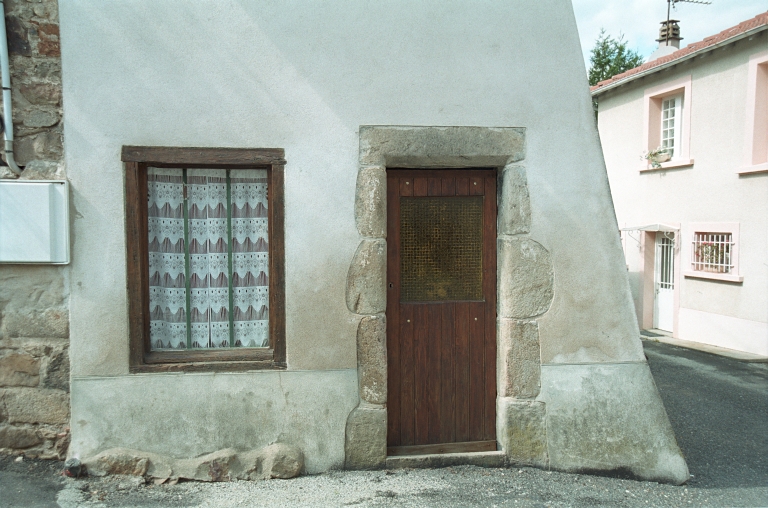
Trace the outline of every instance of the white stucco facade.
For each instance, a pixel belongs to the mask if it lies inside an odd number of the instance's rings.
[[[624,229],[623,242],[638,322],[643,329],[657,328],[654,304],[655,243],[665,233],[632,229],[656,225],[671,226],[668,236],[675,235],[673,322],[665,329],[679,339],[707,344],[768,357],[768,172],[766,147],[752,149],[768,135],[768,127],[754,118],[764,118],[768,94],[759,72],[765,72],[768,55],[768,28],[764,24],[748,37],[722,43],[715,49],[667,63],[638,77],[628,77],[623,85],[592,91],[599,104],[598,125],[619,226]],[[684,95],[682,134],[687,145],[684,160],[663,163],[661,168],[653,170],[641,156],[653,145],[647,141],[649,128],[648,97],[665,88]],[[730,274],[713,274],[695,269],[696,252],[693,243],[696,232],[729,231],[735,244]]]
[[[543,453],[543,465],[566,470],[631,468],[640,477],[680,483],[688,476],[642,354],[608,183],[595,127],[572,7],[566,0],[496,2],[326,1],[276,2],[145,0],[94,3],[82,0],[60,0],[67,168],[73,191],[71,322],[72,394],[72,455],[89,455],[117,445],[175,456],[202,454],[226,446],[257,448],[278,440],[292,441],[305,452],[307,472],[344,467],[345,418],[358,403],[356,333],[361,318],[344,302],[350,263],[362,239],[355,222],[355,197],[362,152],[362,126],[461,126],[517,128],[524,133],[524,161],[530,198],[530,231],[524,234],[548,251],[554,268],[553,297],[545,313],[537,317],[543,390],[534,403],[562,408],[554,420],[543,422],[549,446],[559,446],[558,454]],[[124,145],[206,147],[272,147],[285,149],[286,371],[191,374],[133,374],[129,372],[124,171],[119,152]],[[606,379],[631,384],[658,416],[650,421],[631,417],[638,407],[625,403],[619,391],[598,388]],[[611,417],[634,424],[609,430],[614,447],[603,455],[597,451],[605,435],[591,432],[591,422]],[[557,403],[570,397],[569,378],[584,386],[584,414]],[[194,447],[165,434],[203,425],[211,431],[194,434]],[[475,161],[470,141],[448,162]],[[224,414],[228,391],[232,391],[233,412]],[[216,432],[239,436],[234,441],[211,436]],[[217,411],[200,411],[206,403],[216,404]],[[555,38],[540,38],[543,32],[560,34]],[[177,418],[179,425],[157,422]]]

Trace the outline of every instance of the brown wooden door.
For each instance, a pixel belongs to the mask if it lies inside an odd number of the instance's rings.
[[[388,352],[388,453],[392,455],[408,453],[440,453],[458,451],[495,450],[496,355],[496,170],[387,170],[388,214],[387,346]]]

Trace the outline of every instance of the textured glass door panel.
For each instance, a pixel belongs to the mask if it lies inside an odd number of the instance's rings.
[[[400,197],[400,230],[401,302],[475,300],[483,300],[482,285],[482,258],[483,196],[465,197]]]

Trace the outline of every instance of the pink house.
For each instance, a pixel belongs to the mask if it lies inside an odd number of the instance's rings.
[[[764,357],[768,357],[768,11],[726,30],[680,49],[662,46],[647,63],[597,84],[591,90],[598,107],[598,126],[624,249],[639,326],[678,338]]]

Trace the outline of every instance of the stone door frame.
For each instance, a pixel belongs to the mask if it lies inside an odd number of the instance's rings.
[[[386,220],[386,168],[439,168],[498,167],[497,284],[497,439],[509,462],[542,466],[547,464],[545,403],[535,400],[539,393],[541,366],[537,318],[548,310],[552,300],[554,276],[549,252],[530,238],[531,209],[525,166],[525,128],[390,126],[360,126],[359,160],[355,202],[355,223],[362,240],[355,253],[347,276],[346,301],[348,309],[361,317],[357,333],[357,356],[360,403],[348,416],[345,440],[345,468],[350,469],[384,468],[386,462],[387,419],[386,284]]]

